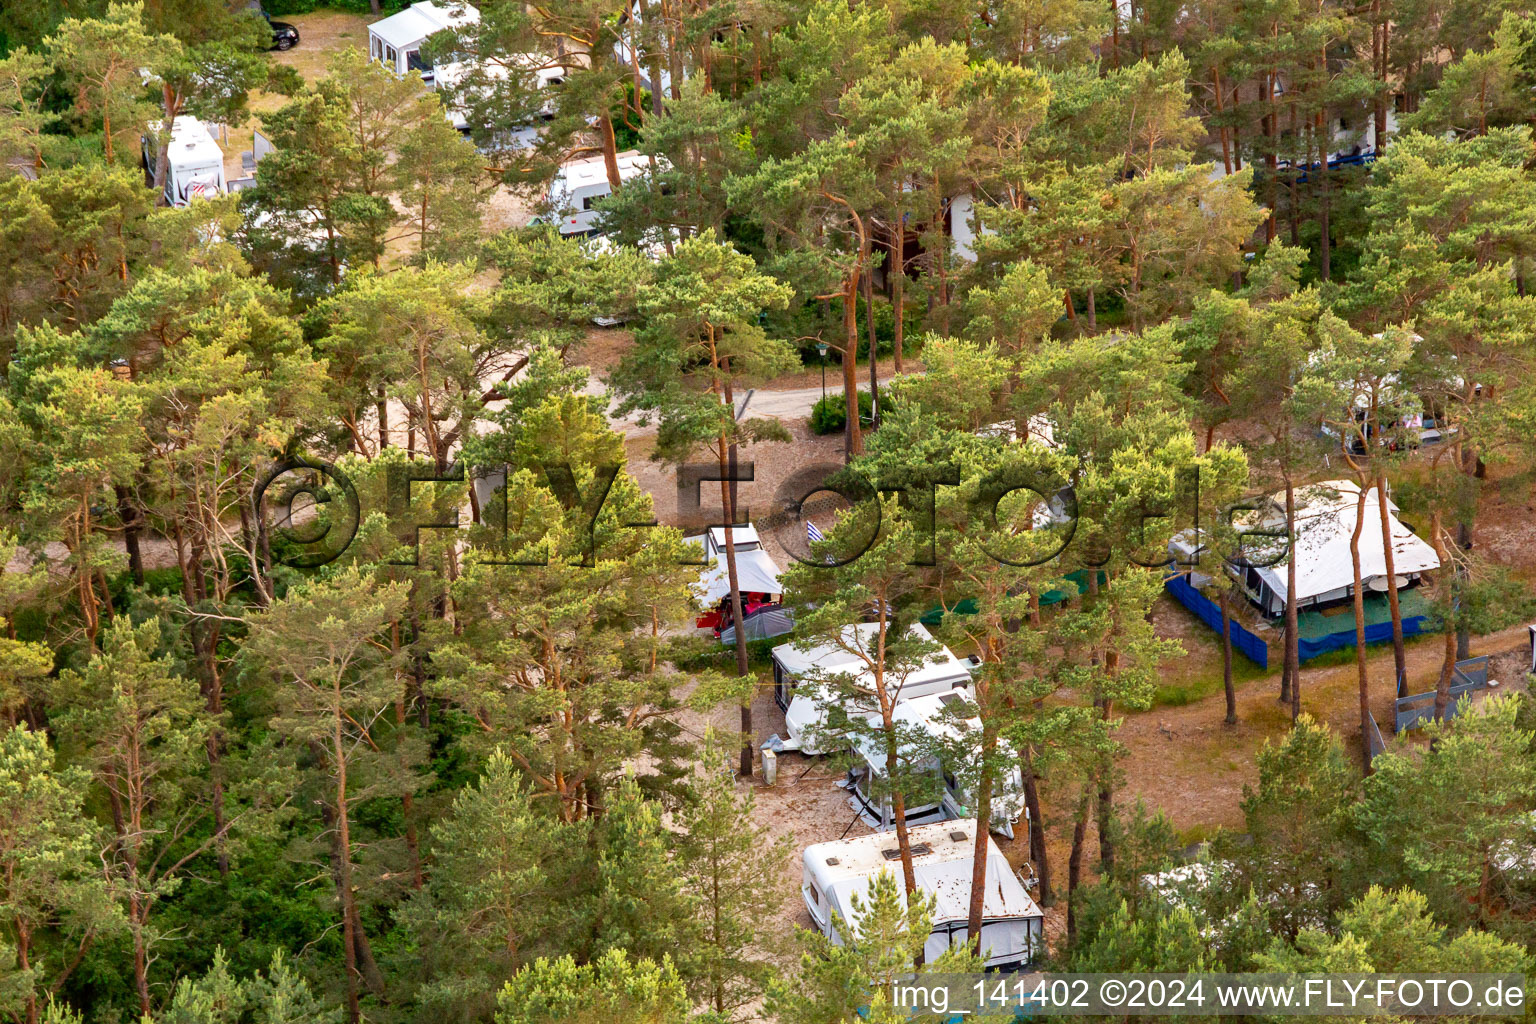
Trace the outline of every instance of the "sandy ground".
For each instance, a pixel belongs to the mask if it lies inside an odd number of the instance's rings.
[[[365,51],[367,46],[367,25],[378,19],[373,16],[326,10],[303,14],[284,15],[277,19],[294,25],[300,33],[300,44],[287,51],[274,51],[269,55],[274,61],[294,67],[312,84],[324,76],[330,55],[341,48],[350,47]],[[251,93],[249,105],[253,116],[244,124],[230,127],[226,137],[219,140],[225,151],[226,178],[243,177],[241,153],[252,149],[253,131],[258,125],[259,115],[275,110],[288,100],[285,96],[256,90]]]
[[[300,44],[289,51],[273,51],[270,55],[274,61],[294,67],[311,85],[324,77],[332,54],[347,47],[367,51],[368,25],[378,19],[374,16],[329,10],[320,10],[306,14],[285,15],[279,19],[293,24],[300,32]],[[252,91],[249,104],[252,116],[242,125],[228,127],[219,140],[225,154],[226,177],[232,179],[245,176],[240,154],[252,150],[254,132],[259,126],[260,115],[274,111],[289,100],[285,95]],[[532,214],[530,203],[499,185],[486,200],[482,228],[487,235],[527,224]],[[390,256],[403,256],[409,253],[409,244],[402,242],[390,248]]]

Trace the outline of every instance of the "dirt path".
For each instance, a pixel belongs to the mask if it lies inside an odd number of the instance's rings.
[[[1127,716],[1120,737],[1130,752],[1124,763],[1126,799],[1143,798],[1149,806],[1163,810],[1180,829],[1241,825],[1242,787],[1256,780],[1255,756],[1266,740],[1279,739],[1290,728],[1289,710],[1278,703],[1278,673],[1242,685],[1238,691],[1238,726],[1224,726],[1225,698],[1221,692],[1179,708],[1162,708]],[[1353,664],[1302,669],[1302,710],[1328,725],[1356,758],[1360,757],[1357,674]],[[1391,735],[1393,658],[1390,645],[1377,645],[1370,650],[1373,712],[1386,737]],[[1441,666],[1442,648],[1438,634],[1406,648],[1411,692],[1433,690]],[[1527,647],[1526,626],[1520,625],[1473,641],[1474,654],[1498,654]],[[1506,672],[1499,693],[1523,687],[1523,682]]]

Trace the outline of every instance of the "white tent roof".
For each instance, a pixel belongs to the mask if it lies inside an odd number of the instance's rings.
[[[1296,539],[1297,597],[1301,601],[1354,585],[1350,541],[1355,527],[1359,486],[1351,480],[1334,480],[1311,485],[1296,491],[1297,505]],[[1395,517],[1396,506],[1388,500],[1388,513],[1395,572],[1399,576],[1426,572],[1439,568],[1439,560],[1431,546],[1408,529]],[[1386,575],[1381,521],[1375,487],[1366,492],[1365,519],[1359,543],[1362,583]],[[1287,565],[1283,562],[1256,571],[1280,598],[1286,599]],[[1284,527],[1283,514],[1277,524],[1272,515],[1265,521],[1266,528]],[[1283,508],[1284,494],[1276,496]]]
[[[731,527],[736,554],[739,588],[742,593],[758,592],[778,595],[784,591],[779,579],[781,570],[769,555],[762,550],[759,535],[752,525]],[[728,569],[724,557],[726,527],[713,527],[706,534],[685,538],[686,542],[702,544],[708,565],[701,573],[700,581],[695,588],[704,607],[711,606],[730,593]]]
[[[914,852],[913,865],[918,890],[935,899],[934,925],[968,918],[976,822],[973,818],[917,826],[908,831],[913,848],[926,844],[928,852]],[[855,894],[867,905],[869,888],[881,871],[890,871],[899,878],[900,861],[886,854],[897,846],[894,833],[877,833],[852,839],[811,845],[802,854],[807,873],[822,886],[836,912],[852,926],[858,920],[850,900]],[[1013,874],[1004,855],[989,836],[984,919],[1043,917],[1043,912]],[[905,896],[898,883],[898,891],[904,902]]]
[[[739,589],[743,593],[758,592],[772,594],[781,594],[783,589],[779,579],[779,568],[767,553],[759,549],[737,550],[736,557]],[[708,608],[730,593],[728,568],[722,556],[703,571],[699,583],[695,586],[701,601]]]
[[[479,23],[479,10],[468,4],[454,4],[440,6],[428,0],[420,0],[410,7],[369,26],[369,34],[398,49],[404,49],[421,42],[438,31]]]

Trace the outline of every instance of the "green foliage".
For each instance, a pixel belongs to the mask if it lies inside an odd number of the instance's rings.
[[[540,959],[508,980],[500,995],[496,1024],[596,1024],[600,1021],[641,1020],[663,1024],[683,1024],[690,1019],[688,999],[683,985],[669,960],[631,959],[622,949],[613,949],[589,964],[579,965],[570,955],[554,960]]]
[[[809,421],[809,425],[812,432],[819,435],[825,435],[841,432],[847,421],[846,402],[842,395],[830,394],[824,398],[819,399],[813,407]],[[858,398],[861,424],[868,426],[872,421],[873,411],[873,402],[868,391],[859,391]]]
[[[850,473],[886,489],[838,515],[817,555],[870,548],[847,566],[797,565],[785,574],[801,644],[841,647],[863,671],[800,682],[831,700],[830,738],[888,755],[875,795],[914,802],[936,795],[935,754],[979,816],[1011,817],[1025,778],[1035,801],[1028,846],[1047,905],[1069,890],[1060,964],[1105,969],[1528,969],[1536,857],[1531,712],[1494,699],[1395,744],[1362,780],[1317,712],[1259,751],[1241,801],[1241,836],[1181,816],[1184,837],[1215,835],[1198,870],[1182,870],[1169,820],[1126,797],[1126,716],[1216,687],[1153,623],[1168,536],[1197,524],[1218,549],[1235,539],[1209,508],[1351,468],[1384,482],[1444,564],[1429,590],[1455,644],[1531,617],[1528,574],[1483,523],[1529,478],[1536,425],[1532,106],[1536,20],[1510,3],[1109,5],[1091,0],[730,5],[482,4],[480,22],[430,39],[425,56],[469,70],[455,87],[394,75],[347,39],[317,82],[267,54],[264,23],[226,0],[10,0],[0,5],[0,877],[0,1015],[17,1021],[209,1024],[780,1019],[815,1024],[906,1019],[883,995],[927,941],[931,910],[891,867],[834,942],[810,935],[786,975],[778,941],[792,843],[723,764],[740,739],[696,724],[750,703],[779,640],[751,644],[739,677],[728,653],[691,635],[697,577],[676,527],[635,452],[682,464],[793,436],[796,424],[731,415],[743,392],[829,357],[846,387],[810,412],[815,433],[844,431],[847,397],[868,424],[858,367],[901,346],[904,375],[882,384],[879,434],[849,433]],[[242,125],[260,89],[270,153],[251,192],[162,209],[154,180],[174,116]],[[589,156],[599,179],[632,146],[642,169],[596,201],[606,239],[565,239],[550,225],[487,232],[487,200],[542,212],[559,166]],[[943,742],[895,724],[900,685],[935,648],[906,626],[938,603],[937,640],[977,661]],[[336,463],[360,496],[356,539],[329,567],[283,565],[307,529],[343,524],[341,491],[297,470],[254,499],[280,459]],[[1453,440],[1419,447],[1397,421],[1422,409]],[[1070,483],[1078,506],[1069,546],[1048,498]],[[1399,446],[1376,446],[1347,410],[1359,399]],[[1319,421],[1362,442],[1322,465]],[[1317,163],[1359,146],[1380,158],[1345,168]],[[1388,104],[1399,104],[1401,130],[1379,147]],[[921,971],[977,966],[953,950]],[[272,16],[313,9],[312,0],[273,0]],[[1066,886],[1053,854],[1075,836]],[[296,529],[270,529],[292,494]]]
[[[766,1010],[777,1020],[790,1024],[878,1022],[888,1024],[909,1019],[909,1008],[892,1005],[892,982],[907,978],[931,931],[933,902],[922,897],[903,899],[899,880],[886,869],[874,877],[865,896],[854,894],[850,900],[853,920],[834,922],[843,941],[835,943],[821,934],[803,930],[797,933],[803,948],[795,973],[769,986]],[[966,950],[950,948],[917,968],[917,974],[939,974],[980,970],[980,965]]]

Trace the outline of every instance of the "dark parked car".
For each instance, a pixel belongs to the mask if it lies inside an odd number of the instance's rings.
[[[262,18],[267,21],[272,33],[271,49],[286,51],[299,43],[300,39],[299,33],[295,26],[286,22],[273,20],[262,10]]]

